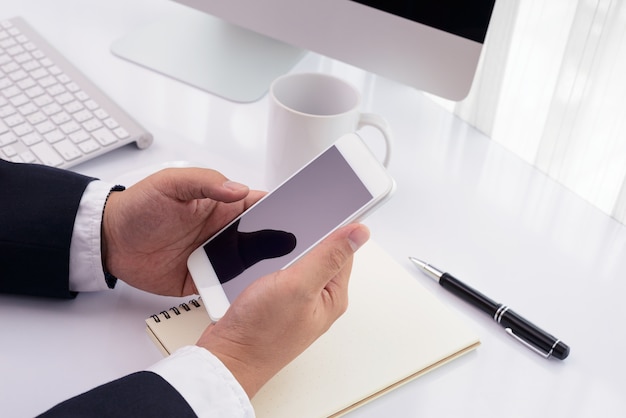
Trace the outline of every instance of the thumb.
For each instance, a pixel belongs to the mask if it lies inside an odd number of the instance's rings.
[[[291,268],[297,272],[295,277],[303,277],[302,281],[308,285],[308,289],[314,291],[318,291],[326,287],[329,282],[337,277],[346,282],[340,284],[347,286],[348,274],[342,276],[339,274],[346,267],[351,266],[352,256],[369,238],[369,230],[365,225],[359,224],[351,224],[341,228],[334,232],[316,246],[307,254],[295,263]]]
[[[209,198],[213,200],[225,202],[233,202],[243,199],[248,194],[249,190],[247,186],[231,181],[221,173],[215,170],[199,168],[170,168],[157,172],[152,176],[151,180],[157,183],[161,191],[172,198],[182,201],[188,201],[199,199]]]

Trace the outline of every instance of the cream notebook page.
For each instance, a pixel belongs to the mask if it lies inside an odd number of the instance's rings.
[[[371,240],[357,252],[350,283],[350,301],[348,310],[325,334],[263,387],[252,400],[257,416],[277,418],[339,416],[477,347],[480,343],[475,332],[419,284],[416,277],[408,272]],[[183,307],[178,307],[180,314],[168,310],[169,320],[161,314],[146,319],[148,333],[164,353],[170,353],[184,345],[193,344],[209,322],[208,315],[199,302],[188,304],[189,312]]]

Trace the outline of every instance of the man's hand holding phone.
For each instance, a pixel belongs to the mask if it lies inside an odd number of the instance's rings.
[[[198,168],[169,168],[151,175],[124,191],[111,193],[107,201],[102,219],[102,232],[101,241],[103,265],[107,271],[134,287],[156,294],[171,296],[184,296],[198,293],[187,269],[187,261],[190,254],[209,237],[222,228],[261,198],[266,193],[257,191],[250,191],[248,187],[228,180],[224,175],[214,170]]]
[[[207,328],[197,343],[217,356],[235,376],[250,398],[270,379],[324,333],[348,307],[348,284],[354,252],[369,239],[369,231],[363,224],[350,224],[335,231],[304,256],[287,268],[265,276],[255,281],[240,294],[221,319]]]

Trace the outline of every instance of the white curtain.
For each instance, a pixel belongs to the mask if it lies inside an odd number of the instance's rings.
[[[622,223],[626,223],[626,0],[497,0],[477,76],[469,96],[462,102],[445,104],[466,120],[498,142]]]

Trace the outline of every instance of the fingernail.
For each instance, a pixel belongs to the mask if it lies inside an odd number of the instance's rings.
[[[247,186],[240,183],[228,180],[223,185],[223,187],[233,191],[238,191],[249,188]]]
[[[364,244],[368,241],[370,234],[369,230],[365,225],[360,225],[359,227],[354,229],[349,235],[348,238],[350,245],[355,252]]]

